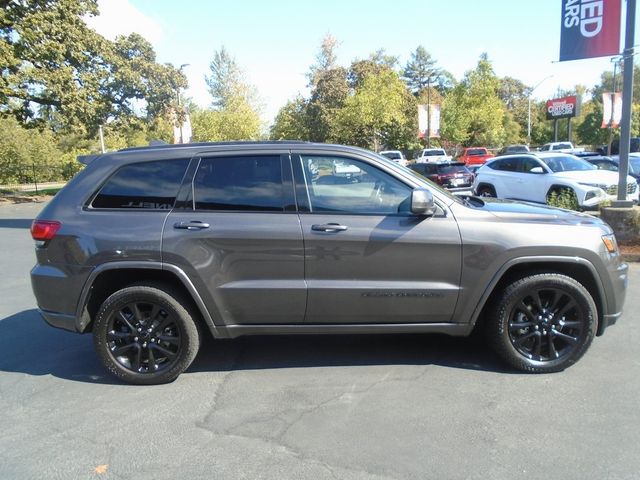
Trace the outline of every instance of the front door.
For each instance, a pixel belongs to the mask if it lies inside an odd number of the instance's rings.
[[[306,289],[304,281],[304,254],[301,228],[295,206],[291,170],[288,152],[236,155],[202,155],[192,181],[186,180],[187,194],[181,207],[173,210],[168,217],[164,228],[162,254],[164,262],[176,265],[186,271],[202,295],[216,323],[227,325],[240,324],[275,324],[298,323],[303,322],[306,303]]]
[[[429,218],[410,214],[410,200],[412,188],[389,172],[376,167],[366,159],[343,156],[302,153],[292,156],[302,228],[305,244],[305,277],[308,289],[306,322],[336,324],[365,323],[418,323],[450,321],[458,296],[461,267],[461,241],[455,220],[445,208],[439,208],[437,214]]]

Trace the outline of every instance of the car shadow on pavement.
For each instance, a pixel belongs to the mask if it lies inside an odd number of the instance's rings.
[[[0,228],[19,228],[30,229],[33,219],[19,218],[15,218],[13,219],[0,219]]]
[[[481,342],[472,338],[456,338],[443,335],[415,335],[379,334],[373,335],[265,336],[245,337],[232,340],[214,340],[206,337],[200,353],[187,372],[239,371],[244,370],[344,366],[390,365],[435,365],[454,368],[505,373],[513,373]],[[47,326],[36,309],[21,312],[0,320],[0,371],[19,373],[36,376],[49,375],[73,381],[103,384],[123,384],[119,380],[108,374],[100,363],[94,351],[91,335],[80,335]]]
[[[511,374],[518,373],[507,366],[477,337],[464,338],[432,334],[386,334],[354,335],[312,335],[262,336],[244,337],[232,340],[206,340],[197,358],[187,372],[319,367],[386,365],[436,365],[444,367]]]
[[[44,321],[36,309],[31,309],[20,312],[0,320],[0,372],[13,372],[36,376],[51,375],[65,379],[92,383],[121,384],[118,380],[112,377],[104,370],[94,352],[91,335],[80,335],[50,327]]]

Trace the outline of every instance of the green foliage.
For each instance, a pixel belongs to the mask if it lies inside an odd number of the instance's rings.
[[[575,211],[579,210],[579,203],[575,193],[572,189],[567,188],[560,190],[551,192],[547,200],[548,205],[556,207]]]
[[[288,102],[281,108],[276,117],[270,132],[270,138],[273,140],[309,140],[310,134],[307,125],[307,114],[306,110],[307,106],[305,100],[301,96],[297,96],[295,99]]]
[[[347,98],[342,109],[338,113],[331,139],[337,142],[355,145],[377,150],[383,145],[391,145],[390,138],[395,136],[394,143],[401,141],[398,134],[407,124],[407,111],[416,106],[415,102],[395,71],[387,69],[375,74],[370,74],[365,77],[360,88],[356,90],[355,94]]]
[[[172,66],[157,64],[152,46],[143,38],[135,34],[109,41],[88,27],[82,17],[97,14],[97,4],[95,0],[25,0],[18,2],[6,2],[0,15],[0,63],[4,68],[0,83],[0,103],[5,113],[13,116],[25,125],[48,125],[58,132],[74,132],[93,137],[99,126],[109,119],[135,116],[150,119],[166,112],[170,108],[177,87],[186,87],[186,78]]]
[[[40,182],[46,181],[63,180],[70,178],[75,174],[75,166],[70,164],[70,160],[58,149],[53,133],[47,130],[27,129],[19,125],[15,119],[9,118],[0,119],[0,184],[12,184],[32,182],[35,175]]]
[[[419,95],[423,90],[429,86],[435,86],[441,93],[445,93],[455,85],[455,80],[449,72],[436,67],[436,61],[428,51],[422,46],[418,46],[411,56],[404,69],[402,75],[409,88],[415,95]]]

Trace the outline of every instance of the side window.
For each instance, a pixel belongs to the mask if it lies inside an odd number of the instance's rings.
[[[284,211],[285,203],[280,156],[276,155],[265,156],[212,157],[202,159],[193,183],[195,210],[234,211]]]
[[[508,158],[493,162],[492,161],[491,167],[496,170],[511,172],[514,172],[518,170],[518,164],[517,159],[513,158]]]
[[[176,196],[189,161],[187,158],[183,160],[171,160],[144,162],[127,165],[116,171],[107,181],[93,200],[91,206],[96,209],[105,208],[132,209],[169,209],[173,208]]]
[[[340,157],[301,155],[302,162],[307,182],[311,210],[315,212],[332,212],[362,214],[376,214],[383,215],[409,212],[410,207],[410,200],[412,189],[390,175],[366,163],[355,159]]]
[[[522,171],[525,173],[531,173],[532,168],[541,167],[541,165],[536,159],[532,158],[524,158],[520,160],[522,167]]]

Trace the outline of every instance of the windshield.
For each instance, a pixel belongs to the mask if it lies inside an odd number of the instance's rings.
[[[478,148],[474,149],[471,149],[467,150],[466,154],[470,156],[480,155],[484,155],[487,154],[487,150],[482,148]]]
[[[630,156],[629,159],[629,164],[631,172],[632,173],[636,174],[640,173],[640,158]]]
[[[424,152],[424,156],[431,156],[446,155],[445,151],[441,149],[435,149],[431,150],[425,150]]]
[[[554,173],[569,171],[575,171],[596,170],[597,167],[586,161],[571,155],[557,155],[559,156],[545,157],[540,159],[545,162]]]
[[[401,155],[397,152],[384,152],[380,154],[392,160],[397,160],[402,159]]]

